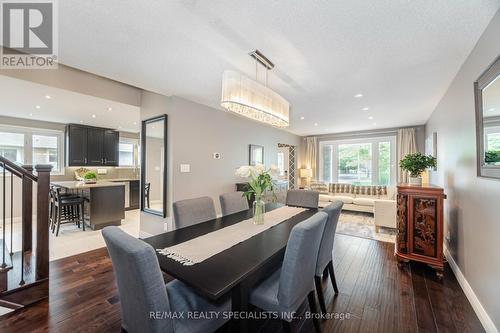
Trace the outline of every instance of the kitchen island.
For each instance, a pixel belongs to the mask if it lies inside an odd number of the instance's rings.
[[[125,216],[125,189],[126,183],[122,182],[113,182],[103,180],[93,184],[89,184],[78,181],[58,181],[50,183],[54,186],[62,188],[69,192],[82,196],[86,199],[84,211],[85,221],[93,230],[103,229],[103,227],[112,225],[116,226],[121,225],[121,221]]]

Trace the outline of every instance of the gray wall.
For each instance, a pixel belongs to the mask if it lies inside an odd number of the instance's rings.
[[[300,140],[298,136],[231,114],[176,97],[168,97],[149,92],[143,92],[142,97],[141,116],[142,120],[161,114],[168,114],[168,151],[169,159],[167,172],[169,177],[168,199],[168,206],[178,200],[203,196],[211,196],[215,202],[219,213],[218,195],[235,190],[235,183],[244,180],[233,175],[237,167],[248,164],[248,144],[264,145],[265,149],[265,164],[268,166],[277,162],[278,143],[299,145]],[[141,213],[141,230],[151,234],[163,231],[163,223],[168,221],[146,213]],[[191,173],[180,173],[180,164],[190,164]],[[214,152],[222,153],[221,159],[217,160],[212,157]]]
[[[473,83],[481,74],[500,54],[500,12],[497,12],[492,21],[463,65],[452,82],[443,98],[434,111],[426,126],[426,133],[438,132],[438,170],[430,174],[431,182],[444,187],[448,197],[445,201],[445,237],[449,232],[450,240],[445,242],[458,266],[497,328],[500,328],[500,289],[498,285],[500,278],[500,268],[498,256],[498,245],[500,241],[500,215],[498,206],[500,195],[500,181],[476,177],[476,145]]]

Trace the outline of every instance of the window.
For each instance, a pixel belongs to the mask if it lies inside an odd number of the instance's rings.
[[[277,168],[278,166],[280,176],[283,176],[285,173],[285,168],[284,153],[282,152],[278,152],[277,157]]]
[[[20,133],[0,132],[0,156],[4,157],[12,161],[22,164],[24,164],[24,134]]]
[[[138,140],[129,138],[120,138],[119,149],[119,166],[126,167],[135,167],[137,163],[135,163],[136,160],[134,151],[136,146],[138,146]]]
[[[59,136],[55,135],[33,135],[33,165],[40,164],[49,164],[53,166],[53,171],[60,171],[58,152],[59,142],[58,144]]]
[[[485,163],[489,165],[500,165],[500,126],[489,126],[484,128],[484,132],[485,140],[484,138],[485,154]]]
[[[395,154],[395,136],[390,137],[327,141],[320,142],[319,153],[319,174],[320,180],[328,183],[333,182],[354,184],[357,185],[387,185],[394,184],[396,175]]]
[[[34,166],[38,164],[48,164],[53,165],[52,174],[61,174],[63,167],[63,131],[37,129],[33,128],[9,127],[6,126],[0,129],[0,155],[10,160],[20,164],[29,164]]]

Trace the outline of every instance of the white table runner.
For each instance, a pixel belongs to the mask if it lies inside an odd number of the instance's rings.
[[[162,249],[157,249],[158,252],[185,265],[192,265],[203,261],[211,257],[272,227],[304,211],[304,208],[292,207],[285,206],[265,213],[264,224],[260,225],[255,225],[252,218],[221,229],[173,246]]]

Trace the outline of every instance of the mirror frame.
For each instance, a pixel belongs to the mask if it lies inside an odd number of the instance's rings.
[[[483,97],[482,90],[486,87],[495,79],[500,75],[500,55],[481,75],[474,83],[475,108],[476,116],[476,149],[477,171],[477,176],[480,177],[500,179],[500,166],[489,166],[484,164],[484,135],[483,112]]]
[[[168,166],[168,151],[167,147],[168,123],[168,117],[166,113],[162,115],[147,119],[142,121],[141,128],[141,196],[140,201],[141,207],[141,211],[166,218],[167,216],[167,196],[168,190],[167,191]],[[164,164],[163,187],[163,212],[158,211],[145,207],[145,188],[144,186],[146,178],[146,125],[150,123],[156,122],[161,120],[165,121],[164,122]]]

